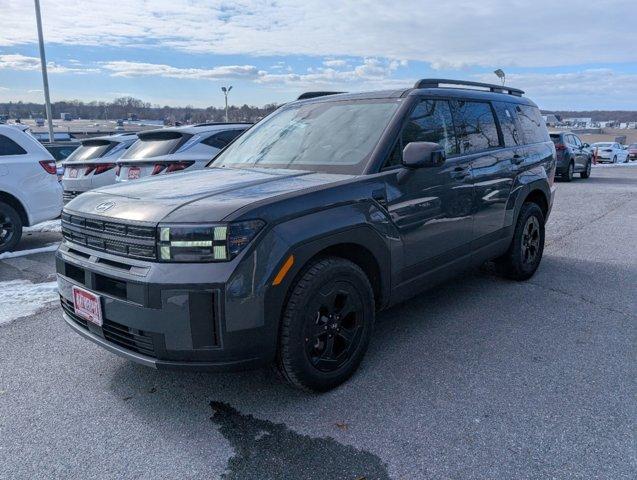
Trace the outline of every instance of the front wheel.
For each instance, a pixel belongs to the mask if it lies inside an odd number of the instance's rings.
[[[20,240],[22,235],[23,224],[19,214],[14,208],[9,205],[4,203],[0,203],[0,254],[9,251],[13,250]]]
[[[593,163],[589,160],[587,163],[585,171],[584,171],[580,173],[580,177],[583,179],[587,179],[590,177],[591,171],[591,163]]]
[[[617,156],[615,155],[612,160],[612,163],[615,164],[617,163]]]
[[[334,388],[348,379],[358,367],[367,349],[371,336],[375,315],[373,290],[366,275],[356,264],[338,257],[327,257],[315,261],[305,268],[300,277],[293,286],[283,314],[277,357],[277,367],[285,379],[298,388],[308,391],[322,392]]]
[[[522,207],[517,221],[512,241],[507,253],[496,261],[497,268],[504,276],[516,280],[526,280],[533,276],[539,266],[543,253],[545,235],[544,224],[545,220],[541,208],[535,203],[525,203]]]

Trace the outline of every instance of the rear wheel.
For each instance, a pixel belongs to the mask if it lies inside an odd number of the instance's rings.
[[[346,381],[358,367],[367,349],[371,336],[374,320],[374,298],[372,288],[366,274],[355,264],[339,257],[327,257],[313,262],[306,268],[292,288],[283,316],[277,360],[277,367],[284,378],[296,387],[309,391],[327,391]]]
[[[515,280],[527,280],[534,274],[540,263],[543,253],[545,235],[544,226],[544,216],[540,207],[535,203],[524,203],[519,214],[511,244],[507,253],[495,262],[501,274]]]
[[[591,171],[591,160],[589,160],[586,165],[586,167],[584,171],[580,173],[580,177],[583,179],[587,179],[590,177]]]
[[[22,235],[22,230],[23,226],[22,221],[17,211],[9,205],[4,203],[0,203],[0,253],[1,253],[13,250],[20,240]]]

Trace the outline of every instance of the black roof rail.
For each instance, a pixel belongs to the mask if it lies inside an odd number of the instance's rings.
[[[346,92],[332,91],[311,91],[309,92],[305,92],[300,95],[297,99],[298,100],[302,100],[314,98],[323,96],[332,95],[343,93],[345,93]]]
[[[499,85],[486,83],[469,81],[446,79],[421,79],[415,83],[414,88],[418,89],[423,88],[438,88],[442,85],[453,85],[484,88],[495,93],[506,93],[517,96],[522,96],[525,92],[521,90],[503,85]]]

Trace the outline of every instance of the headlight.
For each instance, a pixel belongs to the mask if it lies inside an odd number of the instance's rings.
[[[214,262],[229,261],[242,251],[263,227],[266,223],[261,220],[250,220],[241,222],[206,225],[159,225],[158,245],[159,259],[163,261],[184,262]]]

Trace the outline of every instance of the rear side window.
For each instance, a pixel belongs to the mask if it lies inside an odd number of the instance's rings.
[[[543,119],[538,108],[536,107],[525,105],[518,105],[516,109],[526,144],[544,142],[549,140],[549,136]]]
[[[221,149],[228,145],[229,143],[242,133],[245,131],[243,130],[229,130],[221,132],[212,135],[202,141],[202,143],[215,148]]]
[[[560,135],[559,134],[557,135],[550,135],[550,138],[555,145],[560,144],[562,143]]]
[[[494,102],[493,105],[499,121],[505,146],[515,146],[523,144],[518,128],[518,124],[515,111],[515,106],[502,102]]]
[[[460,153],[467,154],[486,150],[500,146],[500,142],[493,112],[489,103],[481,102],[465,101],[461,100],[451,102],[454,121],[460,149]]]
[[[179,132],[172,132],[158,132],[151,134],[139,135],[140,138],[122,155],[121,159],[140,159],[149,158],[162,155],[170,154],[177,150],[190,135],[185,135]]]
[[[25,154],[27,153],[21,146],[11,139],[3,135],[0,135],[0,156],[19,155]]]
[[[445,150],[447,155],[458,154],[458,149],[452,119],[450,107],[448,101],[432,100],[423,100],[416,107],[403,128],[402,135],[403,148],[410,142],[432,142],[440,144]]]

